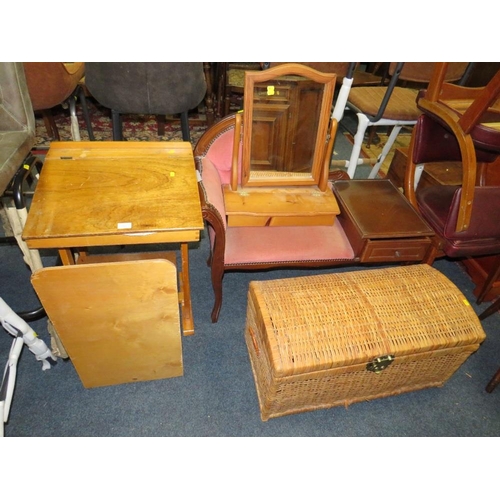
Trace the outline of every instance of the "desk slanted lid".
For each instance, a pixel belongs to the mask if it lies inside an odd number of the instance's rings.
[[[54,246],[59,246],[67,238],[87,238],[90,245],[95,238],[117,236],[156,235],[156,241],[161,241],[161,233],[176,232],[191,232],[190,241],[203,227],[203,223],[191,144],[184,142],[105,142],[54,142],[48,151],[32,203],[23,236],[31,247],[52,246],[47,240],[54,240]]]

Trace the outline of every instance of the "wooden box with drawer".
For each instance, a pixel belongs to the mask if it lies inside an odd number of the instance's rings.
[[[460,162],[438,162],[426,164],[416,190],[433,185],[460,185],[462,182],[462,168]],[[399,188],[403,188],[404,184],[405,171],[408,157],[408,148],[397,148],[385,178],[390,180]]]
[[[404,196],[394,185],[390,180],[342,180],[333,182],[333,191],[339,204],[340,212],[338,217],[356,255],[362,263],[379,263],[423,261],[429,249],[433,232]]]

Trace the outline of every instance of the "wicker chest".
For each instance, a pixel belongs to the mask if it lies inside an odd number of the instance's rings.
[[[245,336],[259,401],[262,420],[285,415],[384,397],[425,388],[442,386],[471,354],[477,350],[485,335],[476,314],[459,289],[440,272],[425,264],[347,272],[287,279],[250,282]]]

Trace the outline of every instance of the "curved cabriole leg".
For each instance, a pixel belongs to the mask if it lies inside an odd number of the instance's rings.
[[[211,315],[211,319],[213,323],[217,323],[222,304],[222,283],[224,275],[224,263],[225,241],[225,232],[222,224],[219,224],[219,218],[215,218],[213,228],[218,227],[215,232],[215,238],[209,259],[211,270],[212,287],[214,292],[214,306]]]
[[[477,164],[474,144],[470,136],[463,133],[461,129],[457,127],[455,134],[457,140],[461,151],[463,176],[462,183],[462,200],[473,200],[476,177]],[[457,218],[456,231],[459,232],[468,229],[470,222],[472,210],[472,202],[467,203],[461,202]]]
[[[211,270],[212,286],[214,293],[214,304],[211,315],[211,319],[213,323],[217,323],[222,304],[222,284],[224,273],[223,265],[218,264],[213,261]]]
[[[224,267],[225,245],[226,240],[225,235],[225,227],[220,214],[211,204],[202,204],[202,215],[205,221],[210,225],[213,230],[212,238],[215,238],[211,244],[211,251],[207,263],[211,268],[211,277],[215,300],[213,309],[211,315],[212,323],[217,323],[222,303],[222,282],[224,274]]]

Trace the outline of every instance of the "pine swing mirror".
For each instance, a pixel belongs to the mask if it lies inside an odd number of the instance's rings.
[[[301,64],[288,63],[263,71],[248,71],[245,75],[244,110],[242,123],[243,131],[241,186],[265,186],[269,187],[284,186],[318,186],[322,191],[326,190],[330,158],[337,126],[336,120],[330,119],[336,78],[335,74],[322,73]]]

